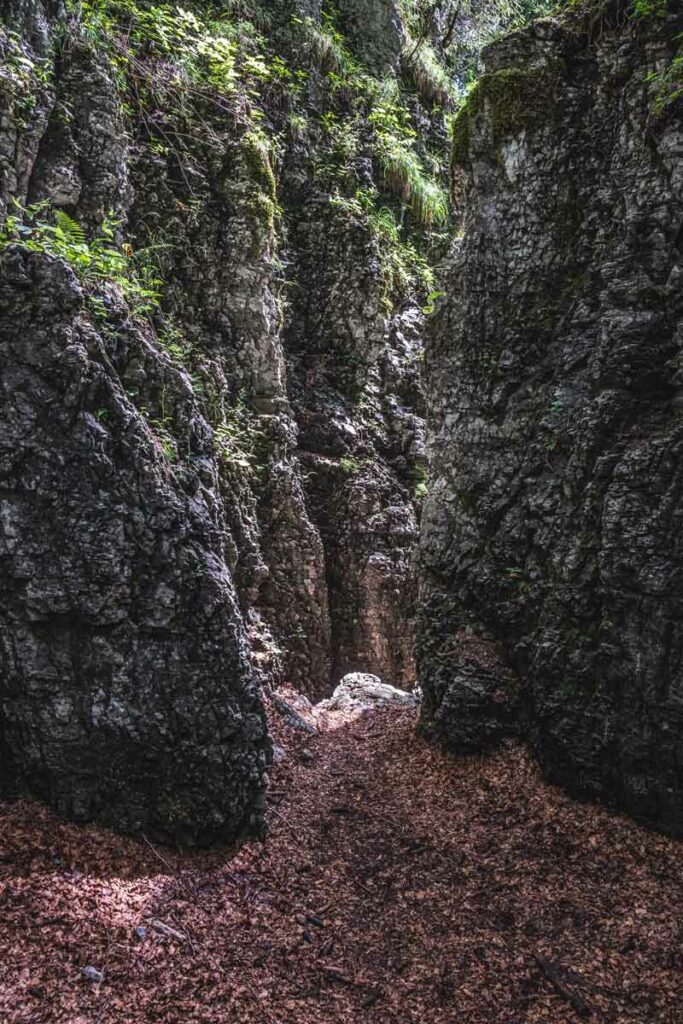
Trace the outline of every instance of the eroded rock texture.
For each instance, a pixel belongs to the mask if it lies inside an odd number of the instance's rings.
[[[455,128],[455,189],[467,202],[464,239],[456,245],[444,288],[448,291],[426,354],[434,467],[422,534],[423,591],[419,661],[425,698],[422,728],[457,751],[478,750],[511,735],[530,739],[548,775],[577,793],[616,803],[633,814],[677,832],[683,831],[683,724],[681,526],[683,515],[683,422],[681,418],[683,143],[680,99],[662,104],[661,76],[671,65],[683,25],[680,13],[629,23],[621,5],[612,5],[605,18],[583,24],[545,22],[494,45],[486,52],[486,73]]]
[[[397,0],[341,0],[339,5],[348,32],[356,47],[373,70],[382,73],[397,67],[406,38],[406,30],[402,20],[400,8]]]
[[[419,297],[408,289],[398,305],[388,300],[381,244],[354,192],[377,190],[368,123],[351,125],[348,164],[340,166],[335,133],[358,99],[337,89],[346,54],[328,66],[319,2],[285,3],[252,4],[244,43],[192,51],[202,83],[188,82],[182,39],[166,52],[154,20],[167,10],[148,5],[80,5],[51,0],[8,0],[0,15],[0,215],[31,205],[35,224],[61,210],[92,240],[109,223],[112,247],[145,256],[157,280],[159,299],[141,312],[116,275],[83,276],[73,251],[60,259],[42,250],[2,244],[0,278],[0,784],[3,793],[39,795],[65,814],[151,835],[201,842],[260,829],[268,750],[258,687],[287,681],[313,697],[327,695],[346,670],[374,671],[401,687],[414,683],[411,627],[422,449],[421,396],[417,368],[422,320]],[[363,33],[353,35],[358,59],[394,67],[404,34],[395,4],[382,2],[366,55]],[[206,76],[228,67],[234,75],[225,86]],[[128,44],[138,30],[146,35],[128,63]],[[349,27],[363,5],[348,4]],[[261,46],[272,65],[254,59]]]
[[[300,459],[305,471],[310,508],[324,545],[331,626],[331,671],[334,681],[350,671],[372,671],[400,686],[412,686],[415,676],[411,623],[415,594],[412,560],[418,537],[416,510],[412,497],[418,469],[424,463],[422,405],[419,369],[423,315],[414,305],[388,319],[382,307],[382,281],[377,271],[379,256],[377,241],[369,238],[358,220],[349,221],[321,202],[315,216],[300,219],[292,238],[297,256],[297,282],[285,339],[290,365],[290,390],[299,428]]]
[[[85,313],[83,293],[71,271],[60,262],[15,249],[4,254],[0,287],[0,503],[1,514],[0,749],[3,787],[48,799],[59,811],[81,820],[98,819],[129,830],[200,842],[259,828],[267,751],[265,726],[234,588],[226,563],[224,518],[217,502],[218,482],[210,458],[210,429],[192,400],[189,381],[160,357],[143,333],[128,328],[124,306],[117,340],[100,336]],[[150,387],[163,387],[182,414],[187,458],[172,472],[156,438],[128,397],[126,386],[133,359]]]

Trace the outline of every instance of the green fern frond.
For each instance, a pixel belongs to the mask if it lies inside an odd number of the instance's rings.
[[[58,209],[53,214],[56,227],[60,229],[69,240],[75,244],[81,245],[86,243],[86,235],[81,225],[65,212]]]

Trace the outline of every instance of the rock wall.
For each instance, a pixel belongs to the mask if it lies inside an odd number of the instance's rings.
[[[382,73],[397,67],[406,38],[406,30],[397,0],[340,0],[340,8],[346,29],[355,47],[373,70]]]
[[[681,415],[683,144],[679,42],[683,22],[678,4],[668,4],[666,15],[629,19],[626,5],[610,3],[588,17],[542,22],[486,50],[486,72],[456,122],[453,153],[454,192],[466,205],[464,237],[456,243],[443,287],[447,293],[428,344],[426,359],[432,469],[421,539],[422,589],[418,663],[425,693],[422,730],[458,751],[479,750],[513,735],[530,740],[548,776],[580,795],[600,799],[674,832],[683,832],[683,732],[682,617],[683,422]]]
[[[126,306],[118,308],[120,332],[115,341],[99,333],[88,316],[84,294],[72,272],[63,263],[17,249],[4,254],[0,284],[0,608],[0,752],[3,790],[45,798],[59,811],[78,820],[100,820],[131,831],[200,843],[260,829],[268,748],[264,718],[226,552],[226,527],[211,450],[210,429],[193,399],[189,379],[158,355],[148,336],[130,326]],[[152,391],[161,387],[177,413],[188,455],[172,471],[158,441],[128,396],[136,376]]]
[[[361,5],[347,4],[339,23],[318,2],[225,4],[225,18],[208,22],[204,5],[105,1],[85,5],[57,0],[9,0],[0,17],[0,213],[7,218],[0,243],[0,791],[44,798],[65,814],[180,841],[203,842],[259,830],[269,750],[258,688],[287,681],[313,696],[325,696],[347,670],[371,671],[402,687],[415,681],[410,627],[416,590],[413,565],[424,463],[418,364],[426,286],[419,282],[434,231],[411,220],[406,187],[391,194],[376,157],[379,135],[415,120],[416,163],[445,154],[443,112],[425,107],[396,76],[403,28],[394,3],[381,4],[373,37],[355,31]],[[386,125],[373,126],[369,98],[388,88]]]
[[[382,281],[376,270],[380,251],[359,220],[335,213],[325,201],[317,206],[317,216],[298,220],[292,240],[297,254],[296,280],[302,283],[292,293],[292,311],[284,339],[290,367],[290,392],[299,428],[299,456],[304,469],[310,511],[319,529],[326,554],[325,565],[331,624],[331,673],[336,681],[350,671],[371,671],[399,686],[411,687],[415,679],[411,622],[416,591],[412,560],[418,537],[417,505],[412,496],[424,460],[421,386],[419,376],[423,314],[413,304],[388,318],[382,306]]]

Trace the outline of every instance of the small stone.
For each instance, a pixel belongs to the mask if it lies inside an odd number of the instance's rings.
[[[104,980],[104,973],[93,966],[87,966],[82,969],[83,976],[94,983],[102,983]]]
[[[273,744],[272,753],[274,763],[278,764],[282,762],[286,759],[286,753],[283,747],[277,744]]]
[[[142,940],[146,939],[147,933],[147,928],[144,926],[137,926],[135,929],[136,936]]]

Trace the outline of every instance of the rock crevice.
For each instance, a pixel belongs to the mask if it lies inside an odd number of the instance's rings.
[[[319,699],[349,670],[375,671],[403,688],[415,683],[411,637],[415,584],[412,561],[420,502],[415,490],[423,472],[422,401],[416,365],[426,287],[418,281],[431,231],[406,222],[404,201],[388,193],[373,156],[381,134],[369,121],[370,101],[386,72],[392,76],[391,105],[420,128],[409,137],[443,146],[443,111],[425,110],[412,92],[410,111],[396,76],[403,26],[394,2],[375,5],[378,20],[366,39],[354,29],[361,7],[352,3],[333,17],[318,4],[250,3],[248,22],[230,9],[209,18],[205,5],[9,0],[0,13],[0,705],[1,791],[44,798],[66,815],[180,841],[205,842],[260,830],[269,751],[259,689],[288,683]],[[391,258],[404,276],[388,278]]]

